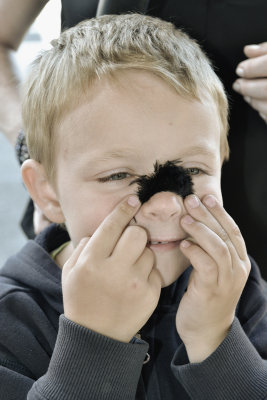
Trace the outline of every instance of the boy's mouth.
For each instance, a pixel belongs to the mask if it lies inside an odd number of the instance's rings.
[[[148,241],[147,246],[153,250],[158,251],[166,251],[174,249],[178,247],[179,247],[180,243],[181,243],[182,239],[172,239],[166,240],[160,239],[162,240],[156,239],[152,239]]]

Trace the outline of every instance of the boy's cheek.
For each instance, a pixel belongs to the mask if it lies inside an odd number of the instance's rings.
[[[203,185],[202,187],[198,188],[196,186],[195,194],[199,197],[201,201],[203,201],[204,197],[208,195],[213,195],[222,206],[223,206],[223,201],[221,189],[220,185],[218,183],[217,187],[214,187],[214,185]]]
[[[76,247],[80,241],[84,237],[91,237],[105,219],[124,198],[115,198],[107,195],[105,199],[98,198],[88,202],[88,206],[83,208],[84,211],[72,216],[66,223],[67,229],[74,247]]]

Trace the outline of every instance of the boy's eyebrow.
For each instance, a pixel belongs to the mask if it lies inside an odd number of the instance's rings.
[[[137,158],[136,150],[129,148],[125,148],[121,149],[116,149],[110,150],[101,154],[102,155],[97,156],[91,160],[92,164],[105,162],[109,160],[118,159],[125,159],[129,157]],[[216,157],[214,149],[207,145],[198,145],[189,148],[179,155],[179,159],[169,160],[176,164],[181,163],[184,157],[192,156],[197,155],[203,155],[214,158]]]
[[[214,158],[216,157],[216,154],[215,149],[207,145],[196,145],[198,146],[193,146],[186,150],[181,154],[180,155],[179,160],[184,158],[185,157],[197,155],[203,155]]]
[[[92,160],[92,163],[99,163],[104,162],[109,160],[118,159],[125,159],[129,157],[136,157],[136,151],[132,150],[134,149],[127,148],[123,148],[125,149],[116,149],[105,152],[98,156],[97,154]]]

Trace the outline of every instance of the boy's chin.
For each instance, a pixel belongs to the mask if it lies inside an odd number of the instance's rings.
[[[167,263],[157,262],[155,266],[155,268],[159,271],[161,279],[161,287],[163,288],[168,286],[175,282],[183,273],[190,265],[190,263],[184,256],[182,262],[177,262]]]

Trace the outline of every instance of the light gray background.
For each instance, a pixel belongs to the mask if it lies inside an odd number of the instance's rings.
[[[20,227],[20,222],[29,197],[23,185],[20,173],[20,167],[16,158],[14,148],[0,131],[0,267],[8,257],[20,249],[27,240]],[[60,28],[60,1],[56,0],[50,0],[27,34],[19,50],[14,57],[16,61],[21,79],[25,77],[29,63],[33,60],[38,52],[42,49],[48,49],[50,41],[54,38],[58,37]]]

